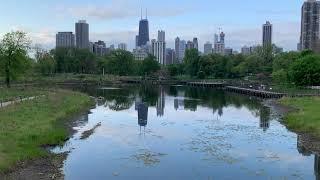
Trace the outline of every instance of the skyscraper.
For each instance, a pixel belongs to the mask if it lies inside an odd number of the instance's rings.
[[[194,43],[191,41],[187,41],[186,48],[187,49],[193,49],[194,47]]]
[[[225,43],[225,36],[224,32],[221,32],[220,35],[220,41],[221,43]]]
[[[166,42],[165,41],[165,33],[162,29],[161,31],[158,31],[158,41]]]
[[[119,43],[121,44],[118,44],[118,49],[123,50],[125,50],[126,52],[127,48],[127,44],[123,43]]]
[[[89,47],[89,24],[84,20],[80,20],[75,24],[76,40],[76,47],[82,49],[88,49]]]
[[[246,55],[250,55],[251,53],[250,47],[247,46],[243,46],[241,49],[241,54]]]
[[[139,23],[139,29],[138,42],[138,46],[142,47],[143,46],[147,45],[147,41],[148,43],[150,39],[149,38],[149,23],[147,18],[147,14],[145,19],[142,18],[142,13],[141,15],[141,19]]]
[[[169,48],[167,48],[166,51],[166,62],[165,64],[167,65],[172,64],[176,64],[176,58],[175,51],[173,49]]]
[[[263,41],[262,43],[264,47],[267,47],[272,45],[272,24],[268,21],[264,24],[263,25],[263,34],[262,41]]]
[[[193,38],[193,48],[197,49],[198,51],[199,47],[198,42],[198,38],[194,37],[196,38]]]
[[[64,48],[75,47],[75,38],[73,32],[58,32],[56,35],[56,46],[57,48],[62,47]]]
[[[308,49],[316,51],[320,48],[318,48],[319,41],[320,13],[320,2],[315,0],[307,0],[303,5],[301,11],[301,30],[300,43],[300,47],[299,49],[303,50]]]
[[[215,35],[214,53],[224,55],[225,53],[225,36],[224,32],[221,32],[220,35],[220,40],[218,35]]]
[[[211,54],[213,50],[213,46],[210,42],[206,42],[204,45],[204,54],[206,55]]]
[[[175,40],[175,51],[177,60],[181,59],[180,58],[180,39],[178,36]]]

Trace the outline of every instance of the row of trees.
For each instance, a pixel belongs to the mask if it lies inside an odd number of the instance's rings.
[[[150,76],[155,74],[159,77],[164,72],[168,72],[171,76],[184,75],[197,78],[241,78],[249,76],[257,77],[263,79],[271,78],[278,83],[293,83],[297,85],[320,85],[320,56],[309,51],[284,53],[278,52],[276,46],[264,47],[258,47],[254,53],[248,56],[240,55],[223,56],[216,54],[212,54],[201,56],[196,49],[191,49],[186,51],[185,58],[183,63],[166,66],[160,66],[153,55],[148,56],[144,61],[135,61],[133,56],[129,51],[117,50],[103,57],[97,57],[87,49],[65,48],[58,48],[46,53],[38,50],[35,54],[35,58],[31,59],[28,55],[28,51],[30,48],[30,41],[24,32],[12,32],[5,35],[0,44],[0,75],[4,75],[7,86],[10,87],[10,81],[29,70],[39,75],[51,76],[56,73],[96,74],[112,74],[122,76],[130,76],[134,75],[145,76]]]
[[[241,54],[228,56],[224,56],[216,54],[212,54],[200,56],[196,49],[187,50],[185,55],[184,64],[172,65],[168,67],[170,74],[174,76],[179,75],[188,75],[192,77],[203,78],[226,78],[230,79],[247,77],[249,76],[260,79],[265,79],[272,78],[276,83],[302,85],[300,86],[311,85],[320,85],[320,56],[308,50],[301,52],[277,52],[278,47],[273,46],[271,47],[258,47],[254,53],[248,56],[245,56]]]

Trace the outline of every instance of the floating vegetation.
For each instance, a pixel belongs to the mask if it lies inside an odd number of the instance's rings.
[[[95,131],[97,128],[101,126],[101,122],[96,125],[91,129],[83,132],[80,138],[82,140],[89,138]]]
[[[167,154],[151,152],[151,151],[144,149],[145,150],[140,150],[143,152],[132,156],[132,159],[138,162],[142,162],[145,166],[153,166],[159,163],[160,163],[160,158],[167,155]]]

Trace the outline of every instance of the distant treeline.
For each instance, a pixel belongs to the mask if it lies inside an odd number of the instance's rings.
[[[28,57],[28,49],[30,49],[30,44],[25,33],[21,32],[13,32],[5,35],[3,39],[0,43],[0,73],[4,75],[8,87],[11,80],[27,73],[30,76],[52,76],[58,73],[91,74],[109,74],[121,76],[145,76],[158,78],[171,76],[172,77],[181,76],[187,78],[197,78],[201,79],[210,78],[224,78],[228,79],[250,77],[263,80],[272,78],[274,82],[284,84],[305,85],[320,85],[320,56],[311,51],[295,52],[278,52],[276,46],[264,47],[257,47],[254,53],[246,56],[241,54],[226,56],[215,54],[203,55],[202,57],[196,49],[190,49],[186,51],[184,60],[182,64],[174,64],[166,66],[162,66],[157,62],[155,56],[149,55],[144,61],[135,61],[131,52],[120,50],[116,50],[105,56],[101,57],[96,56],[87,49],[65,48],[60,48],[54,49],[49,52],[37,51],[34,58]]]

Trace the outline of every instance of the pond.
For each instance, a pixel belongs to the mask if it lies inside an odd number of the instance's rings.
[[[320,157],[307,150],[298,135],[286,129],[268,107],[263,106],[262,101],[255,98],[224,92],[220,90],[179,86],[125,86],[111,87],[100,88],[88,87],[81,89],[93,96],[100,97],[95,108],[91,109],[89,113],[78,119],[74,128],[78,132],[62,147],[57,147],[52,151],[57,153],[69,152],[63,167],[63,171],[67,180],[122,179],[138,180],[143,179],[182,179],[186,180],[231,179],[314,179],[318,180],[320,176]]]

